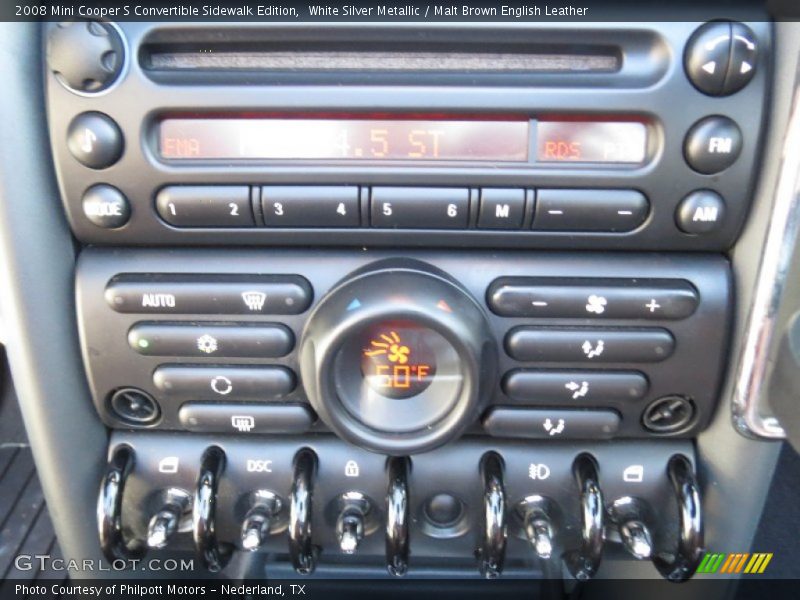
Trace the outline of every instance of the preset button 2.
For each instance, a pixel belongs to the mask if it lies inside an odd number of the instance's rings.
[[[360,221],[359,187],[354,186],[263,186],[261,190],[261,200],[265,224],[270,227],[359,227]]]

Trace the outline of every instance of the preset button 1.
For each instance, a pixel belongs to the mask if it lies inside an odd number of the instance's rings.
[[[161,218],[169,224],[179,227],[230,228],[251,227],[255,226],[250,197],[250,188],[246,186],[168,186],[160,190],[156,197],[156,208]]]

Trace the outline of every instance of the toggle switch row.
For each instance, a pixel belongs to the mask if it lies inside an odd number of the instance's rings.
[[[622,444],[609,454],[609,446],[581,449],[517,443],[492,447],[465,441],[427,455],[385,458],[360,451],[332,439],[313,443],[272,441],[272,460],[244,459],[271,442],[205,441],[192,437],[190,452],[157,460],[165,446],[173,450],[175,436],[160,434],[129,434],[124,443],[113,444],[98,503],[99,536],[108,560],[141,558],[148,549],[180,549],[189,531],[201,564],[214,573],[224,569],[237,547],[243,552],[274,552],[286,543],[293,568],[300,574],[313,573],[322,553],[370,557],[382,552],[389,574],[402,577],[408,570],[412,542],[416,565],[442,555],[475,560],[481,576],[492,579],[502,575],[509,547],[517,560],[526,552],[538,558],[543,572],[555,573],[561,567],[579,581],[596,575],[606,542],[618,543],[636,560],[651,560],[666,580],[683,581],[692,576],[702,554],[703,528],[700,495],[691,459],[675,445],[652,451],[653,444],[638,450]],[[337,453],[351,458],[334,479],[330,467],[339,465]],[[474,457],[473,467],[454,464],[454,454]],[[677,548],[656,548],[656,541],[666,543],[677,538]],[[623,467],[631,455],[645,464]],[[520,458],[536,457],[540,462],[520,465]],[[371,537],[383,530],[383,545]],[[141,440],[158,441],[158,450]],[[441,464],[454,465],[443,473]]]
[[[104,554],[110,561],[140,559],[148,549],[164,549],[181,532],[191,530],[196,551],[202,564],[211,572],[221,571],[231,558],[235,545],[218,540],[216,518],[221,482],[225,476],[226,456],[222,448],[212,444],[203,452],[194,493],[177,487],[170,487],[156,494],[155,509],[149,518],[145,540],[126,540],[122,525],[122,509],[126,482],[136,463],[136,453],[129,445],[121,445],[113,451],[98,499],[98,520],[100,540]],[[319,551],[311,536],[314,487],[318,458],[312,450],[303,448],[294,457],[293,482],[286,507],[278,492],[268,489],[253,489],[245,497],[246,512],[241,525],[239,544],[242,550],[254,552],[262,548],[269,538],[281,530],[280,524],[288,512],[288,548],[294,568],[300,575],[314,572]],[[406,573],[408,558],[408,458],[389,458],[386,468],[390,476],[386,494],[386,558],[388,571],[397,577]],[[376,531],[381,524],[377,504],[366,494],[356,489],[339,494],[330,505],[335,512],[335,530],[340,552],[354,555],[366,534]]]

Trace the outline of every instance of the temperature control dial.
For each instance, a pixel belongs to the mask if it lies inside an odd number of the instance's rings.
[[[301,373],[310,401],[324,422],[344,439],[378,452],[400,455],[427,451],[458,436],[478,417],[495,377],[496,348],[483,312],[478,303],[455,283],[423,263],[391,262],[376,265],[347,279],[324,298],[309,318],[301,345]]]

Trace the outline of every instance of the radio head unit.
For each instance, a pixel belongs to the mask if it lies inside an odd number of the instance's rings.
[[[146,23],[122,23],[117,27],[126,61],[113,83],[94,93],[70,90],[53,60],[46,80],[51,141],[64,203],[75,234],[85,243],[125,245],[254,245],[457,246],[562,249],[719,250],[731,246],[745,218],[759,156],[770,39],[768,23],[710,23],[587,23],[576,46],[574,30],[540,24],[479,26],[470,29],[470,39],[488,41],[479,52],[464,43],[458,26],[434,25],[388,31],[376,26],[323,30],[313,25],[288,29],[275,25],[186,29]],[[57,28],[47,24],[49,40]]]

